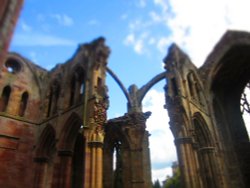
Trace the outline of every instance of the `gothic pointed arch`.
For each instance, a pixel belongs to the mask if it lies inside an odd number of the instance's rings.
[[[52,183],[53,165],[53,159],[56,149],[56,133],[54,129],[51,125],[46,125],[46,126],[39,137],[36,148],[35,157],[34,159],[36,163],[34,175],[34,187],[37,188],[50,187]]]
[[[82,127],[82,122],[80,117],[75,113],[73,112],[66,121],[64,125],[63,126],[60,137],[60,141],[59,145],[62,150],[73,151],[73,146],[74,148],[75,141],[79,132],[81,125]]]
[[[83,100],[83,96],[85,91],[85,72],[83,68],[80,65],[73,68],[70,77],[70,91],[69,106],[71,106],[80,102]]]
[[[29,94],[26,90],[22,95],[21,98],[19,108],[19,116],[24,116],[25,114],[26,109],[28,104]]]
[[[215,120],[220,140],[224,149],[227,150],[230,155],[225,155],[225,161],[228,172],[228,177],[232,182],[235,187],[243,187],[250,184],[250,147],[249,138],[246,129],[244,120],[243,120],[240,108],[240,102],[241,96],[246,85],[250,79],[250,66],[249,62],[250,58],[249,51],[250,53],[250,38],[249,33],[244,32],[228,31],[221,39],[207,59],[201,70],[203,74],[203,79],[208,79],[207,80],[206,85],[207,90],[211,93],[213,103],[211,107],[215,116]],[[233,173],[228,166],[230,163],[230,168],[235,168]],[[238,178],[235,178],[234,172],[238,174]]]
[[[211,133],[206,122],[202,116],[199,112],[196,112],[193,116],[193,123],[195,134],[195,140],[199,146],[200,148],[205,147],[212,147],[214,144],[212,140]]]
[[[217,187],[217,188],[221,187],[221,180],[217,177],[219,176],[219,172],[218,161],[216,157],[216,153],[215,144],[213,140],[211,132],[209,129],[208,125],[202,115],[198,112],[196,112],[193,117],[194,135],[194,143],[197,150],[198,162],[199,170],[198,172],[201,178],[202,184],[204,188]]]
[[[47,117],[49,117],[56,114],[57,112],[58,114],[58,106],[60,97],[61,89],[61,85],[58,79],[53,79],[49,86],[49,88],[47,94]]]
[[[85,139],[83,135],[80,131],[82,125],[82,121],[80,117],[74,112],[70,114],[62,128],[59,137],[58,150],[57,165],[53,175],[53,187],[67,187],[78,188],[83,186],[84,179],[85,173],[84,175],[85,155]]]
[[[54,149],[55,149],[56,139],[56,133],[54,129],[51,125],[47,125],[42,132],[38,140],[38,143],[36,149],[36,157],[43,158],[48,161],[52,154]]]
[[[0,102],[0,111],[5,112],[7,108],[9,101],[11,93],[11,87],[8,85],[3,88]]]

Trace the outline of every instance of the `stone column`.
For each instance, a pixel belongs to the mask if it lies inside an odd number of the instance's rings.
[[[144,166],[144,162],[147,161],[149,162],[149,159],[143,159],[150,156],[144,155],[146,149],[144,144],[145,138],[149,134],[145,134],[146,130],[146,120],[150,115],[151,113],[134,112],[129,114],[129,120],[127,123],[124,134],[125,134],[129,141],[130,149],[130,158],[131,186],[133,188],[146,188],[148,180],[145,179],[146,170],[150,170],[147,167],[149,166]]]
[[[180,137],[175,139],[175,142],[178,155],[178,159],[181,172],[182,182],[182,187],[185,188],[192,188],[197,187],[196,182],[195,182],[193,177],[195,174],[195,169],[192,168],[193,164],[194,166],[195,161],[192,160],[189,153],[192,140],[190,137]]]
[[[85,163],[84,167],[85,166],[84,173],[85,177],[84,175],[84,187],[88,188],[90,187],[91,175],[89,172],[91,171],[91,149],[86,143],[85,154]]]
[[[91,167],[91,169],[90,188],[102,188],[103,186],[103,165],[102,161],[103,155],[103,137],[104,137],[102,132],[96,132],[92,134],[92,139],[89,143],[90,150],[91,154],[90,152],[91,161],[90,159]]]

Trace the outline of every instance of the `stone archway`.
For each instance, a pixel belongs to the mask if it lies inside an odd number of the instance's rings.
[[[215,48],[221,48],[217,50],[217,56],[213,53],[209,56],[214,58],[214,66],[211,65],[211,70],[207,71],[210,75],[208,86],[213,97],[212,108],[215,114],[215,121],[218,131],[220,143],[224,151],[228,152],[223,154],[225,161],[225,165],[228,172],[228,176],[234,187],[248,187],[250,184],[250,145],[248,136],[240,108],[240,100],[244,89],[250,79],[250,38],[248,33],[238,32],[227,32],[221,41]],[[208,60],[207,65],[210,64]]]
[[[41,134],[40,138],[39,138],[35,156],[34,160],[35,162],[34,183],[34,187],[36,188],[51,187],[52,182],[53,166],[53,160],[56,150],[56,133],[54,129],[51,125],[47,125]]]
[[[65,124],[62,129],[61,134],[58,145],[58,156],[55,164],[53,178],[54,179],[52,187],[71,188],[76,188],[83,187],[84,177],[84,168],[85,160],[84,162],[85,150],[84,137],[80,130],[82,123],[81,119],[79,117],[76,113],[72,113],[68,118]],[[74,170],[81,174],[79,175],[75,174]]]

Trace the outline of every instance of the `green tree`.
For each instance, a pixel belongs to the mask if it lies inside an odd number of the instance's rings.
[[[161,188],[161,186],[159,180],[157,179],[153,184],[153,188]]]
[[[180,181],[180,171],[179,167],[176,171],[176,172],[172,177],[168,177],[166,180],[166,184],[165,184],[164,188],[181,188]]]

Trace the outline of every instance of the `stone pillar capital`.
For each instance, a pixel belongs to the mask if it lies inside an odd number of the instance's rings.
[[[190,137],[178,137],[180,138],[175,138],[175,141],[174,141],[176,145],[183,144],[191,144],[192,142],[192,138]]]

